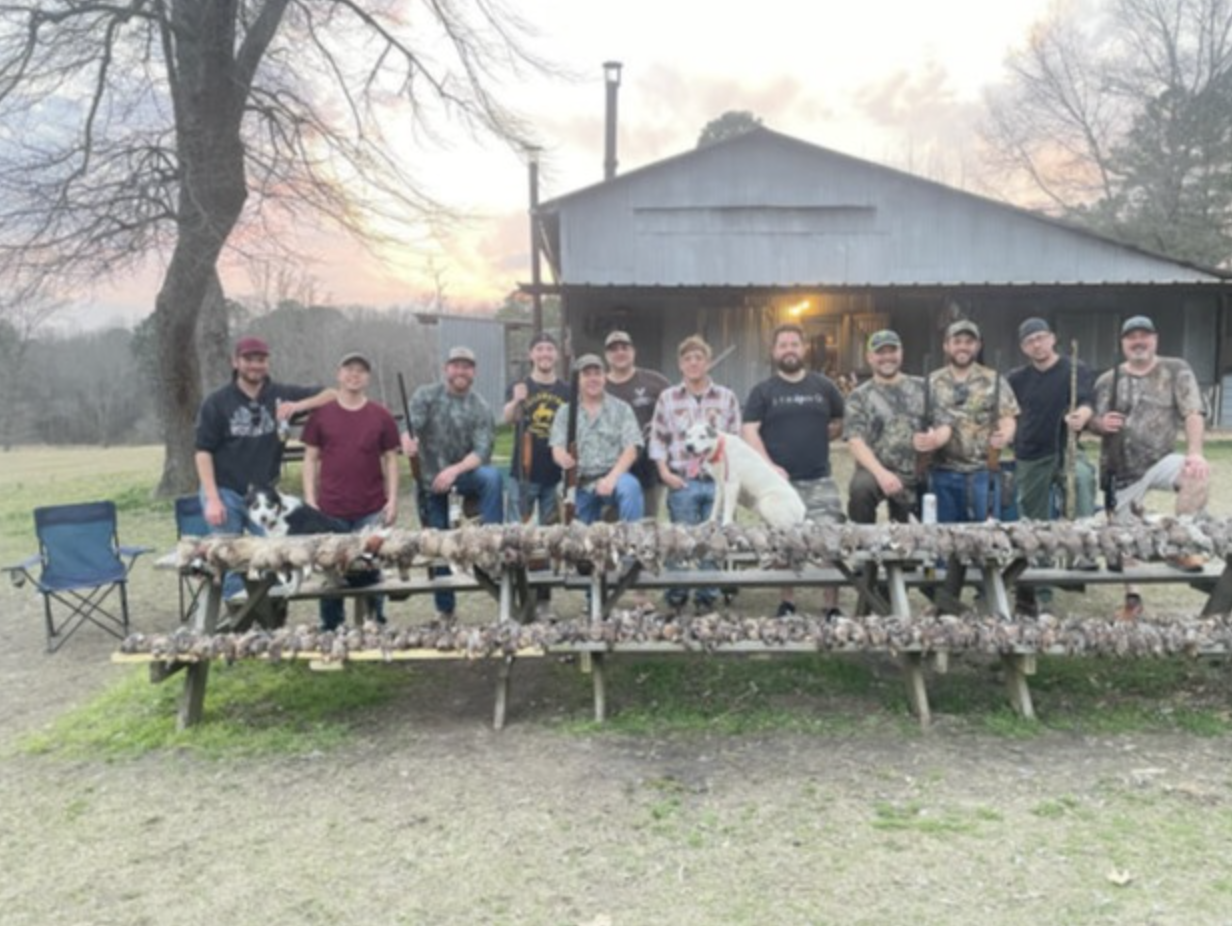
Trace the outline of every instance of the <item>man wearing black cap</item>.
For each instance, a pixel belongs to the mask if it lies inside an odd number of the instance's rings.
[[[341,530],[356,530],[375,525],[393,526],[397,512],[399,436],[395,420],[387,409],[367,397],[372,363],[361,352],[349,352],[338,363],[338,399],[315,410],[304,429],[302,439],[305,446],[303,481],[305,502],[339,521]],[[337,629],[344,621],[344,603],[342,598],[324,598],[319,603],[320,619],[325,630]],[[361,573],[348,573],[347,583],[355,588],[380,582],[379,569]],[[382,597],[368,597],[369,613],[379,622],[384,622]]]
[[[538,522],[545,525],[555,520],[561,471],[553,459],[548,441],[556,415],[569,398],[569,386],[557,376],[556,367],[559,356],[556,342],[548,332],[539,332],[532,337],[529,350],[531,369],[527,376],[509,386],[502,416],[505,424],[516,424],[515,440],[510,467],[509,502],[511,519],[527,521],[538,506]],[[548,592],[542,588],[541,598]]]
[[[282,447],[279,423],[289,420],[293,415],[325,405],[336,397],[336,390],[277,383],[269,378],[269,346],[263,339],[248,335],[237,340],[232,357],[233,375],[230,383],[207,396],[199,410],[196,423],[195,458],[204,517],[211,528],[220,533],[262,532],[247,521],[244,497],[249,485],[264,487],[276,485],[280,474]],[[229,573],[224,590],[226,598],[233,598],[243,590],[241,577]]]
[[[624,331],[616,330],[609,333],[604,342],[607,365],[607,392],[624,401],[632,408],[643,437],[643,445],[631,472],[642,486],[646,517],[657,519],[662,493],[662,487],[656,464],[649,457],[650,430],[657,402],[661,393],[672,386],[670,381],[659,372],[636,366],[636,350],[629,334]]]
[[[929,375],[934,411],[943,423],[931,431],[919,449],[935,453],[932,486],[937,499],[938,521],[944,523],[981,522],[988,516],[990,491],[1000,491],[990,482],[988,464],[989,448],[1003,448],[1012,444],[1019,407],[1012,390],[1003,377],[998,388],[998,372],[976,362],[982,343],[979,327],[972,320],[962,319],[948,325],[943,346],[948,365]],[[999,392],[999,407],[994,408],[994,398]]]
[[[1065,458],[1068,432],[1080,433],[1092,418],[1094,401],[1094,374],[1084,363],[1077,362],[1076,407],[1071,411],[1071,376],[1074,360],[1056,351],[1056,338],[1044,318],[1033,317],[1021,322],[1018,331],[1020,347],[1029,363],[1012,371],[1007,377],[1021,409],[1014,440],[1015,472],[1019,514],[1038,521],[1054,518],[1053,489],[1062,484],[1061,475],[1069,462]],[[1089,517],[1094,513],[1095,469],[1080,450],[1074,461],[1075,485],[1075,517]]]

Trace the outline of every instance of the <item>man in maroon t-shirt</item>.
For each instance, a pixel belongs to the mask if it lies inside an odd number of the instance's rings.
[[[351,351],[339,363],[337,400],[314,411],[301,436],[305,445],[303,476],[305,501],[354,530],[374,525],[391,526],[396,520],[398,477],[397,456],[399,438],[395,421],[387,409],[367,397],[372,365],[364,354]],[[334,630],[344,622],[343,598],[328,598],[320,600],[320,620],[325,629]],[[348,584],[358,587],[380,582],[380,571],[349,574]],[[369,613],[384,624],[383,601],[379,595],[368,598]]]

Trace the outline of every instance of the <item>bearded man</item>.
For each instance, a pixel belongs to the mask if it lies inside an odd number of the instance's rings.
[[[844,400],[839,388],[828,378],[805,367],[805,333],[799,325],[788,323],[777,326],[772,333],[771,356],[776,374],[754,386],[745,405],[741,436],[791,483],[806,506],[807,517],[815,521],[843,521],[842,502],[837,484],[831,475],[829,444],[843,433]],[[795,613],[792,590],[784,587],[777,615],[784,616]],[[837,608],[837,589],[825,588],[822,601],[829,612]]]

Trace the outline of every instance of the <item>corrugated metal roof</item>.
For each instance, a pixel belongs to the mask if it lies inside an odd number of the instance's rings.
[[[690,151],[540,204],[539,213],[548,231],[558,282],[565,285],[875,288],[889,286],[1062,286],[1223,284],[1232,274],[1183,262],[1117,242],[1068,223],[760,128],[721,143]]]

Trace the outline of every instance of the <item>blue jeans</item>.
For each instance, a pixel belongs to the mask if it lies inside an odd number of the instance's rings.
[[[686,480],[685,486],[680,489],[668,491],[667,504],[670,518],[673,523],[692,525],[704,523],[710,516],[716,497],[716,487],[714,482],[705,480]],[[693,593],[695,605],[702,608],[711,608],[718,597],[718,589],[714,587],[696,588]],[[676,608],[684,607],[688,600],[688,590],[683,588],[669,588],[665,596],[669,605]],[[717,570],[718,566],[713,560],[703,560],[697,565],[702,569]],[[668,570],[673,569],[673,564],[667,563]]]
[[[559,482],[551,484],[523,483],[511,477],[508,482],[506,513],[506,522],[524,522],[537,505],[538,511],[538,524],[543,525],[552,523],[556,520],[558,506]]]
[[[616,507],[619,520],[629,522],[641,520],[644,514],[644,498],[642,488],[637,479],[628,472],[620,476],[612,494],[608,496],[601,496],[592,489],[579,487],[576,494],[576,512],[578,520],[585,524],[591,524],[600,519],[606,506],[612,505]]]
[[[502,524],[503,503],[502,476],[493,466],[482,466],[458,477],[454,486],[464,498],[478,498],[482,524]],[[430,528],[449,529],[448,494],[439,494],[428,491],[425,495],[425,513]],[[452,616],[456,608],[456,595],[451,591],[439,591],[434,593],[435,610]],[[452,575],[449,566],[432,567],[431,573],[433,577]]]
[[[345,623],[345,600],[339,597],[323,598],[319,601],[319,614],[323,630],[336,630]],[[378,569],[353,572],[349,572],[344,576],[347,587],[358,588],[380,583],[383,573]],[[346,530],[354,532],[369,526],[380,525],[383,512],[378,512],[356,519],[336,519],[346,526]],[[383,624],[385,620],[383,607],[384,603],[384,596],[378,595],[367,596],[368,616]]]
[[[965,473],[948,470],[934,470],[931,475],[933,493],[937,496],[937,518],[939,523],[976,523],[986,521],[989,510],[989,472],[985,469],[969,473]],[[1006,508],[1008,500],[1002,499],[1002,509]]]
[[[246,503],[241,493],[220,486],[217,491],[226,511],[226,519],[223,525],[217,527],[210,525],[211,534],[241,534],[246,531],[256,536],[265,536],[264,529],[248,520]],[[242,574],[237,572],[227,572],[224,578],[223,587],[223,600],[229,600],[246,590]],[[199,490],[199,496],[203,510],[208,505],[204,490]]]

